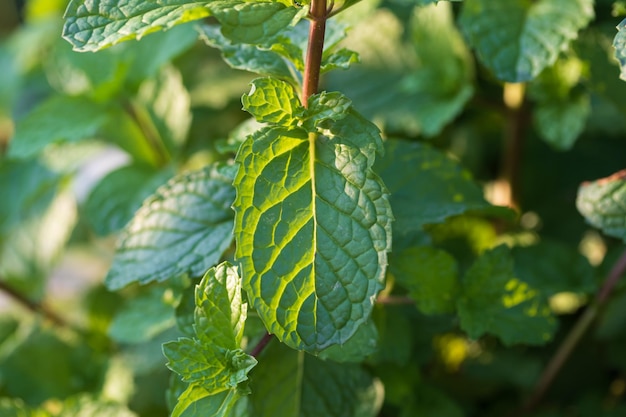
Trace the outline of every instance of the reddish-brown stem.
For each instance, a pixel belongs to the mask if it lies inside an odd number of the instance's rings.
[[[255,346],[250,353],[250,355],[256,358],[258,357],[263,350],[268,344],[272,339],[273,336],[269,333],[266,333],[261,339]]]
[[[305,107],[307,106],[308,99],[311,95],[316,94],[318,90],[324,42],[326,21],[328,17],[329,12],[327,7],[326,0],[311,0],[309,16],[311,20],[310,24],[308,45],[303,80],[303,85],[302,100]]]

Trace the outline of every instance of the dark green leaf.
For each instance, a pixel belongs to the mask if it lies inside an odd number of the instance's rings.
[[[349,362],[358,363],[362,362],[369,356],[376,352],[378,341],[378,332],[373,321],[369,320],[360,326],[353,337],[348,340],[344,345],[334,345],[320,352],[318,356],[320,359],[338,362]]]
[[[116,0],[103,0],[96,2],[85,0],[72,0],[66,9],[63,37],[73,45],[75,50],[82,51],[96,51],[130,39],[138,39],[147,34],[162,29],[167,29],[184,22],[200,19],[209,15],[209,10],[205,7],[210,1],[166,0],[155,2],[149,2],[138,0],[133,0],[121,3]]]
[[[579,189],[576,204],[579,211],[591,225],[600,229],[607,235],[619,238],[626,241],[626,171],[619,171],[611,176],[591,182],[586,182],[581,185]]]
[[[615,37],[613,43],[615,50],[615,58],[619,61],[621,70],[620,77],[621,79],[626,81],[626,19],[623,19],[617,27],[618,33]]]
[[[578,31],[585,28],[594,15],[593,0],[541,0],[534,2],[523,0],[495,1],[489,0],[466,0],[459,23],[477,52],[480,59],[500,80],[511,82],[524,82],[533,79],[545,68],[553,64],[561,51],[565,50],[578,35]]]
[[[116,289],[133,282],[145,283],[153,281],[160,281],[186,273],[197,276],[216,263],[232,242],[232,211],[230,207],[234,198],[234,193],[227,167],[212,165],[202,170],[179,175],[157,190],[155,194],[146,200],[133,219],[126,227],[120,239],[112,267],[107,276],[106,283],[109,288]]]
[[[457,308],[461,327],[473,338],[477,338],[487,333],[498,336],[507,345],[521,343],[538,345],[547,343],[552,337],[556,328],[556,322],[545,299],[537,290],[515,276],[513,261],[506,246],[500,246],[484,253],[469,269],[462,280],[461,294],[457,302]]]

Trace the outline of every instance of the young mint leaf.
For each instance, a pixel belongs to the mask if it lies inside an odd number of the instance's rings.
[[[343,48],[334,52],[330,52],[323,55],[322,64],[320,69],[320,73],[325,73],[335,69],[347,69],[354,63],[359,63],[359,56],[356,52]]]
[[[236,268],[226,262],[209,270],[195,290],[195,331],[199,339],[206,344],[212,344],[230,349],[237,349],[241,344],[248,306],[242,302],[241,281]]]
[[[607,235],[619,238],[626,241],[626,170],[622,170],[608,177],[590,182],[585,182],[579,187],[576,205],[579,211],[591,225],[600,229]]]
[[[229,66],[233,68],[276,77],[282,79],[296,81],[294,75],[285,61],[280,55],[273,51],[259,48],[255,45],[241,44],[234,43],[229,40],[222,34],[218,25],[203,25],[201,28],[201,37],[209,46],[220,49],[223,58]]]
[[[234,198],[234,191],[227,167],[215,164],[201,170],[179,175],[158,189],[153,196],[147,199],[124,230],[120,238],[112,266],[106,278],[106,286],[111,289],[118,289],[133,282],[144,283],[163,280],[186,273],[197,276],[219,260],[225,250],[230,246],[232,238],[232,211],[230,207]]]
[[[214,394],[210,394],[206,389],[196,385],[190,385],[179,398],[171,417],[196,417],[200,416],[221,417],[248,417],[248,400],[246,396],[242,395],[238,389],[231,389]]]
[[[552,65],[556,60],[560,52],[567,48],[570,42],[578,36],[578,31],[586,27],[594,16],[594,0],[541,0],[534,2],[522,0],[499,1],[483,0],[465,0],[459,23],[477,52],[481,62],[491,70],[497,78],[509,82],[524,82],[533,79],[545,68]],[[497,30],[486,28],[499,28]]]
[[[450,313],[454,311],[455,302],[459,291],[458,268],[457,263],[454,258],[445,251],[427,246],[409,248],[394,256],[390,268],[397,282],[409,289],[409,294],[416,302],[417,308],[423,313],[429,315]]]
[[[322,361],[310,355],[292,350],[281,344],[273,343],[264,352],[250,385],[252,392],[250,398],[252,415],[256,417],[297,417],[320,416],[331,417],[348,416],[371,417],[378,415],[382,401],[383,392],[381,385],[357,364],[341,364]]]
[[[387,140],[386,145],[386,155],[377,162],[375,167],[389,188],[391,195],[391,202],[396,220],[394,224],[394,232],[399,235],[421,231],[425,224],[439,223],[451,216],[461,214],[469,210],[479,210],[491,207],[483,197],[481,188],[471,178],[470,174],[464,170],[454,161],[428,145],[397,140]]]
[[[157,2],[148,2],[140,0],[133,0],[122,2],[115,0],[103,0],[95,2],[90,0],[72,0],[66,10],[63,37],[72,44],[77,51],[96,51],[130,39],[138,39],[145,35],[158,30],[170,28],[178,24],[203,18],[210,14],[206,7],[211,1],[169,0],[164,0]]]
[[[157,171],[144,166],[144,165],[127,165],[109,173],[94,187],[87,198],[84,208],[84,217],[98,235],[105,236],[122,229],[132,218],[136,210],[141,207],[143,200],[152,194],[158,187],[166,182],[173,174],[171,170]]]
[[[291,347],[316,353],[331,345],[345,343],[368,317],[373,305],[372,299],[381,287],[391,241],[390,233],[392,216],[385,187],[371,169],[372,158],[367,147],[357,148],[350,142],[351,136],[317,137],[301,129],[288,129],[280,127],[269,127],[261,130],[245,141],[236,157],[240,167],[234,183],[237,190],[235,224],[237,247],[236,256],[241,264],[244,287],[250,299],[269,331]]]
[[[17,123],[15,134],[10,144],[8,156],[18,158],[28,158],[40,153],[48,144],[62,142],[74,142],[93,137],[105,123],[108,117],[107,109],[105,105],[84,98],[63,96],[54,96],[39,105],[25,117]]]
[[[234,43],[269,46],[276,42],[276,36],[287,27],[295,23],[294,18],[298,13],[298,9],[294,7],[289,7],[279,2],[246,2],[229,0],[231,1],[214,1],[207,5],[216,19],[221,23],[223,35]]]
[[[536,345],[546,344],[552,338],[556,328],[556,321],[552,315],[546,300],[537,290],[515,276],[513,260],[507,247],[503,245],[484,253],[467,271],[462,281],[460,296],[457,301],[457,307],[461,328],[465,330],[471,338],[477,338],[487,333],[498,336],[506,346],[521,343]]]
[[[335,100],[325,103],[313,98],[316,109],[311,111],[318,111],[322,118],[315,114],[311,115],[319,131],[332,137],[340,137],[352,144],[356,148],[361,149],[363,154],[373,163],[375,154],[384,154],[384,147],[379,128],[360,114],[351,106],[346,110],[345,115],[341,110],[346,104],[346,99],[342,98],[335,102]],[[327,106],[332,103],[332,107]],[[325,110],[322,106],[327,107]]]
[[[613,42],[613,46],[615,49],[615,57],[619,62],[621,70],[620,77],[622,80],[626,81],[626,19],[623,19],[617,27],[618,33],[615,37]]]
[[[196,310],[194,320],[195,338],[181,338],[163,345],[163,351],[168,360],[168,367],[180,375],[184,381],[192,384],[186,395],[198,394],[194,387],[202,388],[201,394],[211,395],[237,387],[239,383],[248,379],[247,374],[256,365],[257,361],[238,347],[241,341],[246,315],[247,306],[241,302],[241,289],[240,280],[235,268],[226,262],[209,269],[196,289]],[[183,392],[184,402],[190,402]]]
[[[258,122],[289,126],[295,124],[303,110],[294,88],[289,84],[283,81],[273,78],[257,78],[251,82],[252,87],[249,93],[243,95],[242,100],[243,108],[254,116]]]
[[[320,93],[312,95],[308,100],[308,106],[306,110],[303,122],[303,127],[309,131],[314,132],[319,123],[326,121],[331,124],[333,121],[337,121],[347,116],[347,112],[352,106],[352,101],[339,92],[328,92],[324,91]]]

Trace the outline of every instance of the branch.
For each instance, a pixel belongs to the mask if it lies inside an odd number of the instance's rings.
[[[31,300],[9,285],[0,277],[0,290],[9,296],[14,300],[29,310],[36,314],[40,314],[55,324],[64,327],[72,327],[65,320],[49,309],[44,305]]]
[[[270,333],[266,333],[252,350],[251,349],[250,355],[256,358],[257,358],[264,349],[272,339],[273,337]]]
[[[302,102],[306,108],[308,99],[311,95],[316,94],[319,84],[320,73],[324,42],[326,21],[328,19],[330,10],[327,9],[326,0],[312,0],[310,8],[309,16],[311,20],[309,31],[309,38],[303,80]]]

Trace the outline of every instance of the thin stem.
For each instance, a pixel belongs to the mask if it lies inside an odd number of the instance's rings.
[[[158,131],[150,119],[143,110],[130,100],[125,102],[125,110],[139,128],[149,147],[155,153],[156,163],[160,166],[165,165],[170,159],[169,153],[163,142],[161,137]]]
[[[532,394],[524,406],[522,411],[526,412],[534,409],[550,387],[563,366],[581,339],[597,316],[600,309],[607,300],[614,289],[619,280],[626,271],[626,252],[625,250],[616,262],[605,280],[603,286],[597,294],[594,302],[590,304],[572,328],[546,367],[535,387]]]
[[[257,358],[260,354],[269,343],[272,339],[273,337],[270,333],[266,333],[252,350],[250,353],[250,355],[256,358]]]
[[[317,93],[319,82],[324,42],[326,21],[328,18],[329,11],[327,7],[326,0],[312,0],[309,15],[310,19],[309,38],[305,66],[303,81],[303,93],[302,102],[306,108],[309,96]]]
[[[411,298],[407,296],[379,296],[376,300],[376,304],[393,305],[412,305],[416,302]]]
[[[0,276],[0,291],[1,291],[26,308],[34,313],[43,315],[46,318],[57,325],[65,327],[72,327],[63,319],[54,312],[48,309],[45,305],[32,301],[2,280]]]

